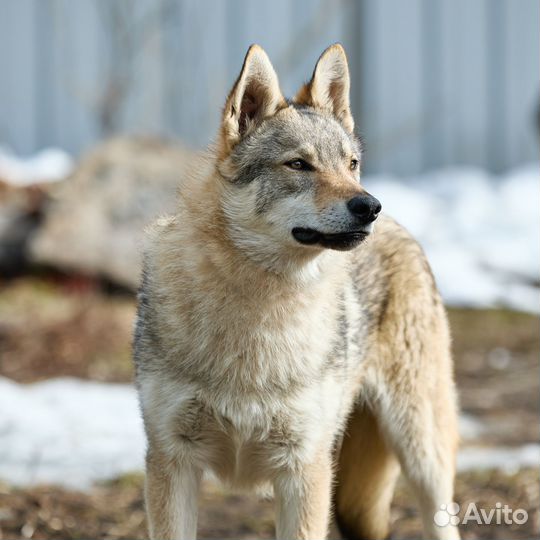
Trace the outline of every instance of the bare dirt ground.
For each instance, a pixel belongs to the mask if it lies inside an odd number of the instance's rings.
[[[107,293],[98,282],[80,278],[40,278],[34,277],[0,283],[0,375],[22,382],[31,382],[57,376],[72,376],[104,381],[127,382],[131,381],[130,344],[135,301],[128,295]],[[489,428],[481,443],[487,445],[518,445],[539,440],[538,412],[540,403],[538,354],[540,347],[538,317],[502,310],[450,309],[449,313],[454,339],[454,353],[462,410],[482,420]],[[142,477],[134,475],[96,486],[89,492],[81,493],[48,486],[21,490],[0,483],[0,539],[23,538],[144,538],[146,534],[142,497]],[[461,527],[463,539],[516,539],[537,537],[540,526],[539,470],[535,468],[509,472],[493,471],[473,471],[457,475],[456,498],[464,508],[472,500],[484,508],[493,508],[497,502],[528,510],[529,518],[525,525],[469,525]],[[200,537],[205,538],[271,538],[273,534],[272,502],[224,492],[212,485],[207,485],[202,496],[200,516]],[[414,539],[420,536],[420,526],[414,502],[404,485],[400,485],[396,494],[392,515],[392,537]]]
[[[130,354],[131,334],[135,308],[133,299],[125,295],[109,295],[104,293],[98,283],[89,279],[56,277],[48,279],[24,278],[12,281],[3,287],[0,282],[0,374],[19,382],[33,382],[53,377],[70,376],[109,382],[129,382],[132,378],[132,368]]]
[[[0,485],[0,539],[22,538],[51,539],[101,538],[106,539],[140,539],[147,538],[142,492],[143,480],[141,476],[129,476],[116,481],[94,487],[89,493],[74,492],[47,486],[32,489],[20,490]],[[505,501],[515,509],[520,507],[528,511],[529,519],[525,525],[478,525],[471,523],[460,527],[463,539],[499,540],[537,538],[540,525],[538,483],[538,470],[526,469],[512,475],[496,471],[458,474],[456,485],[456,498],[465,508],[470,501],[485,509],[495,508],[496,502]],[[200,504],[199,537],[204,539],[231,538],[243,539],[254,538],[272,538],[274,534],[273,519],[273,507],[271,501],[223,492],[214,485],[204,485]],[[416,540],[421,537],[421,525],[413,498],[404,485],[400,483],[395,496],[392,513],[392,539]]]

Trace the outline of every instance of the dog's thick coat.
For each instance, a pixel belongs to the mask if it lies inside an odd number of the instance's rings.
[[[360,146],[354,135],[349,105],[349,76],[344,50],[336,44],[322,54],[311,80],[291,102],[283,99],[273,67],[261,47],[250,47],[241,73],[225,105],[219,138],[213,156],[180,184],[178,213],[153,224],[148,235],[134,346],[136,377],[148,441],[146,497],[151,537],[195,539],[197,523],[197,496],[202,474],[208,470],[231,485],[250,489],[272,487],[275,495],[277,537],[284,539],[323,539],[327,534],[332,498],[339,527],[347,538],[382,539],[388,532],[389,509],[399,464],[418,498],[428,538],[458,538],[456,527],[435,527],[432,517],[441,504],[452,502],[456,433],[456,407],[447,324],[444,309],[422,250],[404,230],[387,216],[378,217],[375,230],[351,211],[351,199],[367,197],[359,181]],[[379,211],[370,205],[370,221]]]

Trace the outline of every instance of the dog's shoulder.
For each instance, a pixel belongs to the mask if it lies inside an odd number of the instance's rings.
[[[178,266],[178,256],[179,236],[178,217],[173,215],[159,217],[145,228],[142,244],[143,261],[140,282],[137,297],[137,312],[133,345],[136,364],[143,360],[147,356],[155,356],[155,349],[159,349],[162,320],[163,313],[160,308],[168,296],[168,289],[175,270]]]
[[[178,225],[178,215],[164,215],[159,217],[145,228],[142,248],[145,266],[152,265],[155,259],[160,259],[167,254],[171,246],[178,240],[181,235],[181,231]]]
[[[381,215],[377,221],[375,230],[364,246],[355,251],[352,278],[359,295],[360,301],[374,325],[380,326],[387,316],[398,317],[402,314],[413,312],[419,316],[432,316],[441,312],[442,304],[431,269],[421,246],[406,229],[389,216]]]
[[[388,215],[382,214],[375,224],[375,231],[368,243],[376,254],[380,256],[381,262],[391,271],[416,271],[421,268],[424,272],[426,270],[425,265],[426,258],[423,249],[409,231]]]
[[[433,277],[423,249],[410,233],[392,218],[386,215],[381,215],[375,225],[375,230],[364,246],[357,250],[354,257],[356,268],[362,279],[371,282],[371,275],[382,277],[387,279],[408,280],[411,284],[421,281],[433,284]]]

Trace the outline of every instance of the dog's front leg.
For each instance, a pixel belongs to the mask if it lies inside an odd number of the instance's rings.
[[[440,526],[435,522],[435,517],[439,510],[448,506],[453,500],[454,466],[458,437],[455,397],[451,379],[443,382],[433,391],[423,388],[414,387],[414,381],[409,380],[407,388],[411,389],[407,394],[389,388],[385,393],[384,399],[377,404],[383,429],[401,464],[403,472],[419,502],[424,528],[424,537],[430,540],[459,540],[459,529],[449,520]]]
[[[330,453],[325,452],[320,454],[314,462],[289,469],[280,474],[274,483],[276,503],[276,527],[277,539],[288,540],[314,539],[321,540],[327,537],[331,495],[332,471]]]
[[[197,531],[197,502],[201,477],[201,471],[188,461],[180,462],[174,462],[157,452],[150,449],[147,454],[146,465],[146,477],[145,496],[150,538],[158,540],[195,540]]]

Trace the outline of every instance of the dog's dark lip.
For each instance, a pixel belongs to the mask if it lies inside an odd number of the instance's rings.
[[[370,233],[364,230],[355,230],[342,233],[329,234],[308,228],[295,227],[291,231],[294,238],[300,243],[306,245],[319,245],[330,249],[345,250],[352,249],[364,240]]]

